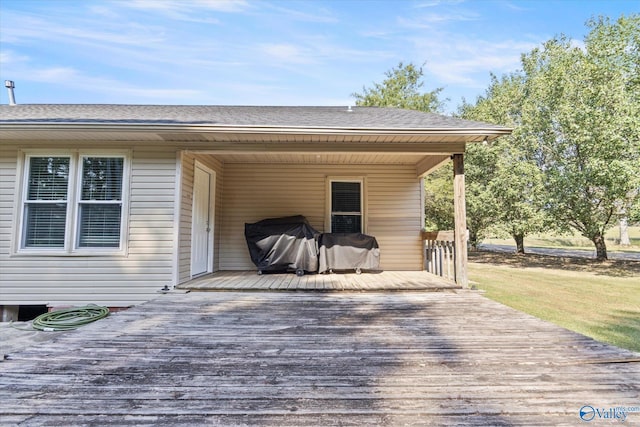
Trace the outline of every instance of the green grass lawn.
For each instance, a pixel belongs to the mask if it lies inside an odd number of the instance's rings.
[[[485,252],[471,252],[469,258],[469,279],[491,299],[603,342],[640,352],[640,262],[628,261],[609,261],[602,263],[595,263],[591,260],[534,255],[501,254]]]

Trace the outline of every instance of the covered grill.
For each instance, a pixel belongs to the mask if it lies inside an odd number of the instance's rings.
[[[380,253],[378,244],[375,237],[359,233],[325,233],[320,235],[319,242],[319,267],[318,272],[322,273],[333,270],[355,270],[358,274],[362,270],[379,270]]]
[[[245,224],[245,236],[252,261],[257,266],[259,274],[266,271],[295,271],[297,275],[302,275],[306,272],[318,272],[318,259],[317,238],[320,233],[313,228],[303,215],[265,219],[252,224]]]

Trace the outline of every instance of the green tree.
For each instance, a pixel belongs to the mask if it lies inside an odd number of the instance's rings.
[[[640,14],[626,18],[622,17],[613,23],[607,18],[592,19],[587,25],[592,29],[585,40],[584,48],[576,46],[564,36],[553,39],[523,57],[526,96],[530,101],[523,105],[523,132],[538,145],[536,161],[544,175],[545,191],[547,195],[546,208],[558,225],[574,228],[594,243],[598,260],[608,259],[604,236],[605,230],[615,221],[620,201],[625,201],[630,207],[635,205],[637,196],[629,198],[640,186]]]
[[[640,224],[640,197],[639,197],[629,211],[628,215],[628,219],[629,223],[634,224]]]
[[[421,92],[424,85],[422,67],[418,67],[412,63],[406,65],[400,62],[398,66],[393,68],[385,73],[386,79],[381,83],[375,83],[372,88],[363,88],[363,93],[353,93],[352,95],[356,100],[356,106],[371,106],[392,107],[430,112],[437,112],[443,109],[443,101],[438,97],[443,88],[437,88],[427,92]],[[447,164],[425,178],[425,208],[426,228],[435,230],[449,229],[453,228],[453,171],[451,165]]]
[[[361,106],[369,106],[392,107],[430,112],[438,112],[442,110],[444,105],[442,100],[440,100],[439,95],[443,88],[437,88],[428,92],[421,92],[424,85],[422,67],[418,67],[411,63],[405,65],[401,61],[398,66],[393,68],[385,73],[386,79],[381,83],[375,83],[372,88],[363,87],[363,93],[353,93],[352,95],[356,100],[356,105]]]
[[[498,210],[495,196],[489,188],[494,175],[498,151],[487,145],[475,144],[470,144],[466,147],[465,158],[465,176],[467,219],[467,224],[469,232],[469,242],[472,248],[476,249],[489,229],[493,229],[497,224],[496,214]]]
[[[443,230],[450,230],[454,228],[453,185],[453,172],[452,163],[449,162],[426,177],[425,178],[425,229],[432,231]]]
[[[536,147],[521,129],[523,105],[528,100],[524,95],[525,82],[522,74],[514,73],[499,78],[491,75],[491,83],[484,96],[478,97],[474,105],[465,103],[459,108],[459,115],[466,119],[490,122],[513,128],[513,134],[501,138],[490,145],[470,145],[467,150],[466,162],[467,166],[466,177],[469,189],[468,215],[470,219],[470,235],[476,234],[479,239],[489,227],[506,232],[515,239],[517,253],[524,253],[524,237],[529,234],[541,231],[549,226],[543,208],[543,185],[542,175],[535,162]]]

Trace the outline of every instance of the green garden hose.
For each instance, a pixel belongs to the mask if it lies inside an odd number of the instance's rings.
[[[42,314],[34,319],[32,323],[32,328],[43,331],[61,331],[72,330],[105,317],[109,314],[109,308],[95,305],[88,305],[83,307],[77,307],[58,310]]]

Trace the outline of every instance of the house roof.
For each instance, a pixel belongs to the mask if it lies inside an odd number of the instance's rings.
[[[492,124],[465,120],[437,114],[394,108],[365,107],[285,106],[205,106],[159,105],[32,104],[0,106],[0,141],[10,144],[66,144],[72,141],[131,144],[172,144],[186,150],[214,153],[225,162],[274,162],[341,163],[346,158],[352,163],[394,162],[415,164],[419,174],[425,173],[448,159],[450,154],[465,152],[465,143],[491,140],[510,133],[512,129]]]
[[[393,108],[365,107],[346,107],[224,106],[132,105],[69,105],[24,104],[11,106],[0,106],[0,142],[23,144],[67,144],[73,141],[106,144],[172,144],[186,150],[214,153],[224,162],[269,162],[340,163],[346,161],[365,164],[384,162],[416,164],[417,174],[424,174],[446,161],[451,154],[464,152],[466,143],[489,141],[512,132],[509,128],[486,123],[470,121],[437,114]]]
[[[506,130],[501,126],[460,119],[438,114],[394,108],[378,107],[278,106],[203,106],[181,105],[126,105],[104,104],[26,104],[10,106],[0,106],[0,124],[21,123],[80,124],[177,125],[204,125],[213,126],[310,128],[361,129],[485,129]]]

